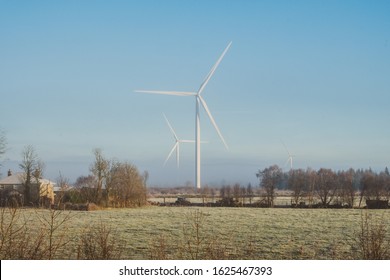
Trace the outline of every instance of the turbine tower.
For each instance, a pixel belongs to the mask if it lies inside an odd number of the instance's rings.
[[[230,42],[221,55],[217,61],[211,69],[200,86],[197,92],[170,91],[161,91],[139,90],[135,91],[141,93],[162,94],[166,95],[187,96],[194,96],[196,101],[195,104],[195,140],[196,144],[195,151],[195,184],[196,188],[201,189],[201,150],[200,146],[201,142],[200,131],[200,107],[202,106],[206,112],[210,120],[223,143],[228,150],[228,146],[219,129],[206,103],[201,94],[220,63],[233,42]]]
[[[163,114],[163,115],[168,126],[175,140],[175,143],[167,157],[164,163],[164,167],[165,165],[175,150],[176,150],[176,158],[177,168],[179,168],[180,154],[180,143],[193,143],[196,141],[192,140],[183,140],[179,139],[177,135],[167,118],[165,114]]]

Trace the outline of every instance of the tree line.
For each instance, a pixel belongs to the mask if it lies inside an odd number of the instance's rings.
[[[375,172],[371,169],[364,170],[362,169],[355,170],[351,168],[347,170],[335,171],[330,169],[322,168],[318,170],[309,169],[292,169],[287,172],[283,172],[281,168],[275,164],[257,172],[256,175],[259,180],[260,189],[266,205],[272,207],[276,196],[275,191],[278,189],[290,190],[292,194],[292,204],[297,206],[305,204],[314,205],[325,207],[337,206],[348,207],[353,207],[358,203],[359,208],[362,204],[362,200],[368,201],[372,200],[379,201],[388,201],[390,196],[390,174],[387,167],[382,172]]]
[[[200,190],[200,195],[206,203],[209,197],[214,201],[216,200],[216,205],[229,207],[247,205],[265,207],[274,207],[276,199],[281,191],[288,191],[283,195],[291,197],[291,205],[297,207],[320,207],[324,208],[335,207],[341,207],[348,208],[365,206],[367,201],[384,202],[386,206],[390,197],[390,174],[387,167],[382,171],[376,172],[371,169],[352,169],[335,171],[327,168],[322,168],[315,170],[310,168],[304,169],[292,169],[285,172],[277,165],[273,165],[257,171],[256,176],[260,183],[254,188],[250,183],[246,187],[237,183],[233,185],[224,185],[218,189],[212,188],[206,186]]]

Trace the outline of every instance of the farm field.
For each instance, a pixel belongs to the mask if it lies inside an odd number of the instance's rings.
[[[55,257],[61,259],[76,259],[76,244],[81,233],[90,227],[103,224],[111,230],[112,237],[121,248],[120,259],[142,259],[159,258],[182,259],[203,258],[256,259],[350,259],[354,257],[351,250],[351,237],[359,231],[362,218],[365,213],[390,222],[390,210],[331,209],[315,209],[231,208],[162,207],[151,207],[128,209],[113,209],[97,211],[76,211],[70,212],[71,218],[66,224],[65,233],[72,241],[61,254]],[[37,225],[36,216],[48,215],[50,210],[37,210],[25,209],[21,211],[26,218],[29,226],[33,228]],[[387,235],[390,231],[390,224],[386,222]],[[203,253],[195,251],[200,248],[204,248]]]

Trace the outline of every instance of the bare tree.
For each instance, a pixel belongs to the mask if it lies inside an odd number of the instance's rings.
[[[239,202],[241,195],[240,185],[237,182],[235,185],[234,183],[233,190],[233,197],[236,202]]]
[[[0,131],[0,160],[5,153],[6,149],[6,137],[4,132],[2,131]],[[0,169],[2,165],[1,166],[1,161],[0,164]],[[0,174],[1,176],[1,172]]]
[[[97,181],[95,203],[100,204],[102,199],[102,193],[104,181],[108,172],[109,168],[109,161],[105,159],[102,153],[101,149],[97,148],[93,150],[93,153],[95,157],[95,161],[91,167],[90,169],[91,171],[94,175]]]
[[[248,197],[249,197],[249,203],[252,204],[252,200],[254,196],[254,192],[251,184],[250,182],[247,187],[247,188],[246,192]]]
[[[308,199],[308,203],[310,206],[314,204],[314,197],[315,189],[317,181],[317,172],[312,169],[308,168],[306,171],[306,184],[307,188],[306,192],[306,196]]]
[[[219,195],[221,199],[222,197],[222,199],[226,197],[226,187],[224,186],[222,186],[219,191]]]
[[[241,187],[240,188],[240,195],[242,199],[242,205],[244,206],[246,202],[245,198],[247,197],[247,189],[243,186]]]
[[[5,154],[6,148],[6,137],[4,132],[2,131],[0,131],[0,159],[2,155]]]
[[[211,192],[210,186],[206,185],[204,186],[200,189],[200,194],[202,198],[202,201],[203,205],[208,202],[208,198]]]
[[[259,169],[259,172],[255,175],[259,178],[261,187],[264,192],[267,206],[269,207],[273,207],[274,203],[275,195],[275,191],[278,185],[281,181],[283,173],[281,168],[277,165],[273,165],[261,171]]]
[[[307,180],[306,179],[306,173],[305,171],[301,169],[296,169],[298,170],[291,170],[289,174],[288,180],[288,184],[289,188],[293,191],[293,203],[296,207],[301,202],[307,188],[306,187]]]
[[[59,210],[60,203],[61,205],[64,201],[65,196],[70,187],[69,186],[69,179],[65,178],[60,172],[58,179],[57,177],[57,186],[59,187],[59,191],[55,198],[55,201],[57,205],[57,206]]]
[[[382,197],[387,200],[389,200],[390,196],[390,175],[388,170],[386,166],[386,168],[385,171],[381,172],[380,171],[379,177],[380,183],[382,190]]]
[[[216,191],[213,187],[212,189],[211,187],[210,192],[212,202],[215,202]]]
[[[366,200],[375,199],[377,200],[380,199],[381,194],[378,186],[378,182],[376,174],[370,170],[368,170],[364,172],[362,179],[362,189],[361,196],[366,198]]]
[[[384,185],[385,191],[386,199],[390,200],[390,173],[387,167],[386,166],[384,173],[383,171],[383,175],[385,178],[385,187]]]
[[[355,193],[354,182],[355,172],[352,168],[347,171],[342,171],[337,174],[338,179],[340,188],[339,193],[340,198],[342,204],[348,205],[348,207],[352,208],[354,204],[355,198]]]
[[[22,163],[18,165],[24,172],[24,205],[30,205],[30,203],[37,203],[39,199],[39,185],[37,190],[32,187],[38,185],[43,172],[43,168],[44,166],[43,162],[39,159],[34,147],[32,145],[28,145],[23,149],[22,154]]]
[[[320,199],[321,203],[323,207],[328,207],[331,203],[335,197],[336,193],[338,189],[338,184],[336,175],[333,171],[329,169],[321,168],[317,173],[317,177],[316,192]]]
[[[390,183],[390,175],[387,174],[386,171],[379,174],[374,173],[371,169],[364,172],[362,179],[362,197],[364,196],[368,200],[376,200],[378,201],[384,199],[388,199],[389,195]]]
[[[220,190],[220,196],[222,199],[227,198],[231,198],[232,194],[231,186],[229,185],[223,185]]]

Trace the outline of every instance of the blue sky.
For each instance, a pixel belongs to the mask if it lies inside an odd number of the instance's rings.
[[[101,148],[107,157],[131,162],[150,173],[150,184],[164,186],[194,181],[194,148],[192,144],[181,145],[181,166],[178,171],[173,157],[164,168],[164,161],[174,142],[161,113],[166,114],[180,138],[194,139],[195,103],[193,98],[139,94],[133,92],[137,89],[196,91],[210,69],[229,42],[233,41],[232,46],[202,94],[230,148],[226,150],[203,110],[201,117],[202,138],[210,143],[202,145],[202,184],[239,183],[257,183],[255,172],[276,163],[286,170],[287,153],[282,141],[294,156],[294,168],[371,168],[381,170],[389,166],[390,142],[389,115],[390,95],[390,3],[386,1],[100,1],[0,1],[0,128],[5,131],[8,141],[8,150],[2,161],[2,175],[10,168],[16,170],[24,146],[32,144],[46,165],[45,175],[54,180],[61,173],[72,180],[88,174],[94,148]]]

